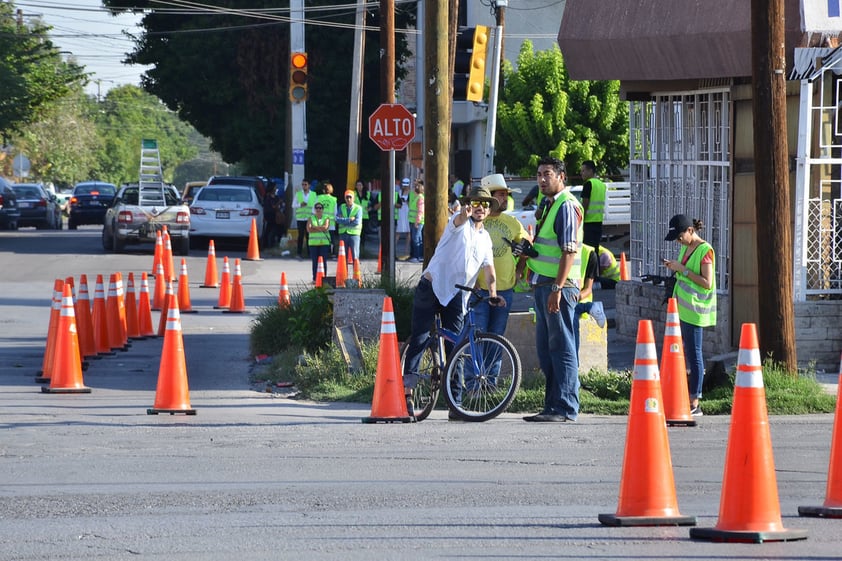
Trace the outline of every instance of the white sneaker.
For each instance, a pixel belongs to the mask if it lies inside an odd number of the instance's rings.
[[[589,313],[594,320],[596,321],[597,325],[601,328],[605,327],[606,321],[606,317],[604,313],[603,307],[601,302],[595,302],[592,307]]]

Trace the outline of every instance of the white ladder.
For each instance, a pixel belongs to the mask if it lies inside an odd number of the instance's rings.
[[[139,202],[140,206],[166,206],[165,185],[163,181],[162,169],[160,159],[160,154],[158,148],[157,141],[153,139],[142,139],[141,145],[139,181]]]

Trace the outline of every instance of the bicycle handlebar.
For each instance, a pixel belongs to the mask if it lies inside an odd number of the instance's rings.
[[[501,296],[491,297],[484,297],[480,294],[480,290],[478,288],[465,286],[466,285],[455,284],[454,286],[459,289],[463,291],[470,292],[474,297],[477,303],[488,300],[489,301],[495,300],[494,301],[495,304],[501,300]],[[472,307],[476,304],[472,305],[469,302],[469,307]]]

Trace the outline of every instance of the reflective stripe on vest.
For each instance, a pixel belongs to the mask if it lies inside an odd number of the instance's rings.
[[[715,275],[710,289],[705,289],[699,285],[689,280],[685,274],[676,274],[676,282],[674,292],[674,296],[678,301],[679,318],[685,322],[696,326],[705,327],[716,325],[717,316],[717,305]],[[701,275],[701,261],[707,253],[711,252],[713,259],[712,265],[715,271],[715,257],[709,244],[705,241],[693,251],[686,265],[689,271]],[[679,255],[679,262],[683,261],[687,246],[682,246]]]
[[[330,234],[328,231],[310,232],[308,238],[308,245],[313,246],[321,246],[330,244]],[[317,217],[313,216],[310,220],[313,225],[317,227],[322,227],[330,219],[327,217],[323,217],[320,221]]]
[[[361,219],[356,226],[351,226],[340,224],[338,226],[338,234],[360,235],[362,231],[362,224]],[[361,207],[354,203],[350,209],[347,205],[343,204],[339,209],[340,215],[344,218],[349,218],[357,213]]]
[[[301,221],[306,221],[313,213],[313,207],[316,201],[316,197],[313,191],[309,191],[305,200],[303,191],[296,191],[296,198],[295,219]],[[301,203],[307,202],[306,206],[302,207]]]
[[[585,279],[587,268],[590,256],[593,252],[593,248],[586,244],[582,244],[580,254],[581,254],[580,277],[581,279]],[[578,301],[581,303],[593,302],[593,291],[588,296]]]
[[[553,278],[557,277],[562,250],[559,246],[554,229],[554,225],[557,213],[563,204],[568,201],[573,202],[581,210],[581,205],[575,197],[568,190],[564,190],[548,209],[546,218],[542,221],[540,229],[533,243],[535,248],[539,255],[535,258],[528,258],[527,263],[529,269],[543,276]],[[573,265],[568,274],[568,280],[578,281],[581,277],[581,251],[577,251]],[[580,223],[577,234],[577,241],[580,247],[584,234]]]
[[[584,223],[597,222],[602,222],[604,217],[606,193],[606,186],[600,179],[590,178],[591,191],[588,208],[584,216]]]

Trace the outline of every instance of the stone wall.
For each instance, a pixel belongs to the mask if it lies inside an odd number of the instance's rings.
[[[332,297],[333,301],[333,321],[335,327],[344,327],[353,325],[360,340],[371,341],[379,341],[385,291],[381,289],[346,289],[335,290]]]

